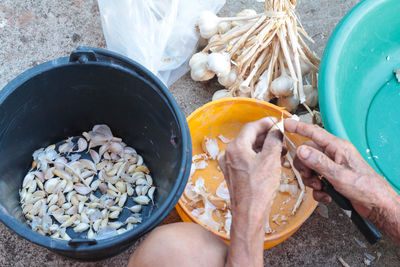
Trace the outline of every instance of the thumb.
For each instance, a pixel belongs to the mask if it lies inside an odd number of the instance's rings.
[[[305,166],[315,171],[325,177],[329,179],[335,180],[338,176],[338,172],[342,170],[343,167],[339,165],[330,159],[327,155],[320,151],[312,147],[305,145],[303,145],[298,148],[297,152],[297,156]]]

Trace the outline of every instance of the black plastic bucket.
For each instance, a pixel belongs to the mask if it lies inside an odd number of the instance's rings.
[[[142,66],[120,55],[104,50],[86,47],[80,47],[68,57],[52,60],[28,70],[9,83],[0,93],[0,220],[7,226],[26,239],[63,255],[84,260],[97,260],[120,253],[141,236],[155,227],[166,217],[176,204],[187,182],[191,164],[191,138],[185,118],[165,86],[152,74]],[[48,237],[35,232],[28,226],[20,208],[18,191],[21,186],[23,178],[31,165],[33,151],[71,136],[76,136],[97,124],[108,124],[112,130],[114,135],[123,138],[124,142],[135,148],[143,157],[151,172],[157,189],[155,197],[155,210],[137,227],[121,235],[102,240],[72,240],[68,242]]]

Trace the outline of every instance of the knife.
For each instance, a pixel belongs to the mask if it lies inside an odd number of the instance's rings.
[[[364,219],[354,208],[350,201],[345,197],[334,189],[333,185],[325,178],[319,175],[322,185],[322,191],[328,194],[335,202],[339,207],[343,209],[351,212],[350,217],[352,221],[370,244],[375,244],[381,239],[382,235],[377,229],[368,219]],[[297,148],[296,145],[293,143],[272,118],[267,111],[265,111],[267,115],[278,129],[281,131],[284,137],[296,152]]]

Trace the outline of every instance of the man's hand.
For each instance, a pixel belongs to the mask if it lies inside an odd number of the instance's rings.
[[[381,177],[370,167],[357,150],[350,142],[336,137],[332,135],[323,129],[317,126],[291,120],[285,120],[285,128],[288,132],[295,133],[311,139],[312,141],[300,146],[297,150],[295,161],[295,166],[301,173],[305,184],[314,189],[313,195],[316,200],[322,202],[331,202],[330,196],[321,191],[322,185],[317,175],[320,174],[329,180],[336,190],[342,194],[350,200],[357,211],[361,216],[368,219],[382,229],[396,241],[400,245],[400,222],[399,197],[386,180]],[[387,225],[391,225],[389,230]]]
[[[219,164],[222,170],[229,189],[231,200],[232,219],[231,236],[231,244],[228,259],[228,265],[247,266],[262,266],[263,262],[262,251],[263,251],[264,229],[267,218],[267,211],[272,204],[276,192],[280,184],[281,170],[282,136],[279,130],[270,130],[274,123],[270,118],[265,118],[258,121],[246,124],[235,140],[228,145],[224,155],[219,158]]]

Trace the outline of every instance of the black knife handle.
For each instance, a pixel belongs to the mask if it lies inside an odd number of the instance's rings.
[[[380,232],[376,228],[369,220],[362,218],[354,208],[350,201],[345,197],[335,190],[332,184],[325,178],[323,176],[321,180],[322,184],[322,191],[326,192],[342,209],[351,211],[351,219],[356,226],[359,230],[364,236],[370,244],[374,244],[380,240],[382,236]]]

